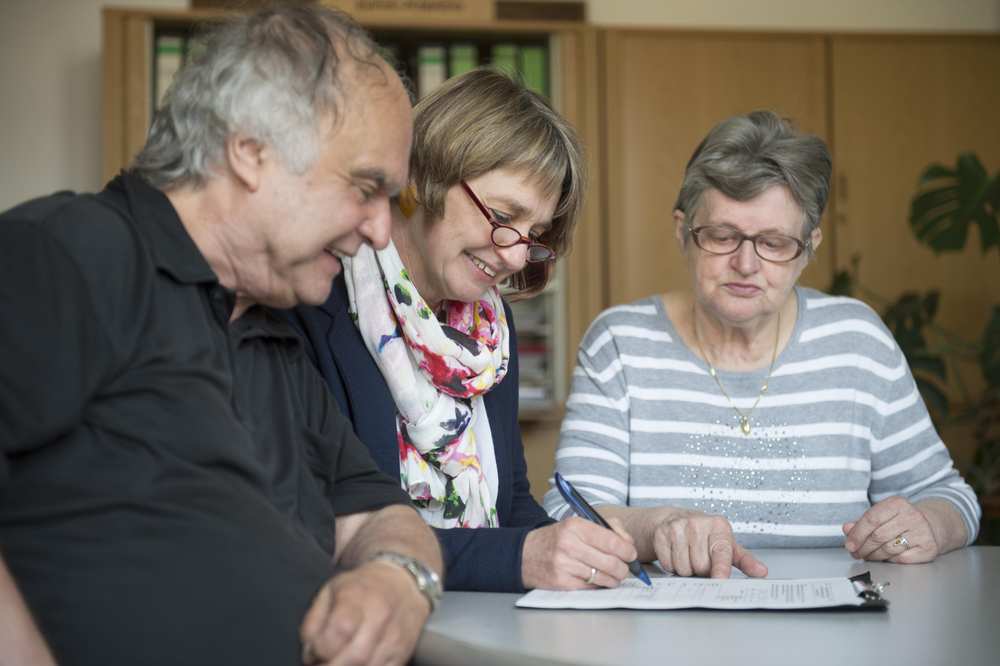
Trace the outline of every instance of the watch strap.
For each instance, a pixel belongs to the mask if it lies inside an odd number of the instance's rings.
[[[410,574],[416,584],[419,591],[430,603],[432,612],[437,608],[443,592],[440,577],[433,569],[413,557],[392,551],[380,551],[371,557],[368,561],[384,561],[398,566]]]

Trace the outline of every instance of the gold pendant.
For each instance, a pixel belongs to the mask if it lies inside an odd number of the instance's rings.
[[[748,417],[744,416],[740,416],[740,429],[745,435],[749,435],[751,431],[750,423]]]

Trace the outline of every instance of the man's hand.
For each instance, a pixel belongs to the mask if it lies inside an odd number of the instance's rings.
[[[664,570],[680,576],[709,576],[713,578],[728,578],[734,566],[750,577],[763,577],[767,575],[767,567],[736,542],[729,521],[722,516],[693,512],[683,512],[656,524],[653,534],[653,546],[656,556]]]
[[[400,567],[388,562],[374,561],[335,576],[322,588],[305,617],[300,632],[303,645],[303,663],[342,666],[354,664],[405,664],[409,659],[431,610],[429,601],[420,593],[412,576]]]
[[[522,553],[522,582],[526,588],[560,589],[586,589],[596,587],[616,587],[630,574],[626,563],[636,559],[637,554],[631,538],[615,518],[609,521],[614,531],[575,516],[555,524],[532,530],[525,538]]]

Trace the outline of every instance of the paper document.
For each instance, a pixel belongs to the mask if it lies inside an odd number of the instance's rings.
[[[533,590],[516,601],[516,607],[556,609],[603,609],[618,608],[641,609],[671,609],[694,608],[723,609],[806,609],[842,606],[862,606],[865,602],[855,584],[845,578],[788,579],[715,579],[672,577],[656,577],[651,588],[632,578],[625,580],[620,587],[613,589],[567,591]]]

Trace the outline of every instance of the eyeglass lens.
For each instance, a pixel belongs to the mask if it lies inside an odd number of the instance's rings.
[[[804,244],[795,238],[781,234],[760,234],[753,236],[748,236],[736,230],[725,227],[706,226],[692,229],[693,235],[697,245],[702,249],[713,254],[729,254],[737,251],[744,241],[750,241],[759,257],[768,261],[779,263],[790,261],[799,256],[804,248]]]

